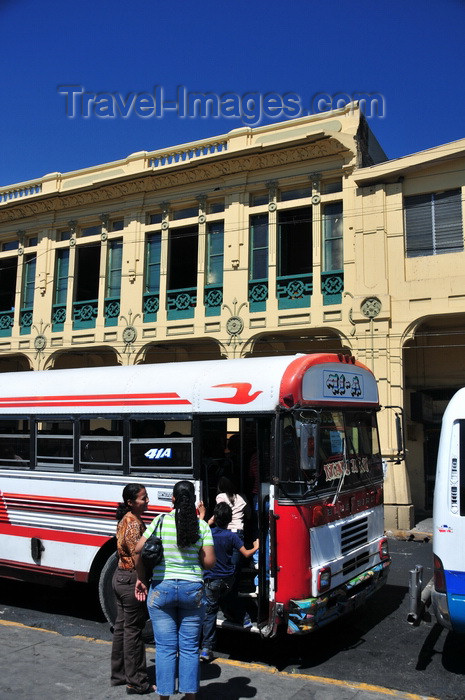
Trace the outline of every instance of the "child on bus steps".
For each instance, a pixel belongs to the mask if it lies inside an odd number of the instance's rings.
[[[218,610],[227,597],[231,590],[234,582],[235,572],[234,553],[238,552],[247,558],[252,556],[257,550],[260,542],[256,539],[251,549],[246,549],[241,538],[234,532],[228,529],[233,516],[231,505],[221,501],[215,507],[213,517],[209,522],[213,521],[212,533],[216,558],[216,563],[214,567],[204,573],[206,604],[205,618],[203,624],[200,660],[207,663],[213,659],[213,650],[216,639],[216,621]],[[251,627],[252,623],[248,614],[244,609],[242,613],[244,627]],[[239,600],[235,599],[240,609]]]
[[[232,516],[227,526],[227,529],[237,534],[244,545],[244,530],[245,522],[250,516],[250,509],[247,502],[237,491],[236,487],[228,476],[224,475],[219,478],[217,489],[216,504],[224,502],[231,507]],[[237,570],[240,560],[240,555],[238,549],[233,552],[233,564]],[[213,517],[208,521],[210,525],[215,521]]]

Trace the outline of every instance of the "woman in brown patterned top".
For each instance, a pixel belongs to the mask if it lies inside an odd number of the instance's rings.
[[[146,527],[141,518],[142,514],[146,511],[149,500],[145,487],[140,484],[130,483],[123,490],[123,502],[118,505],[116,516],[118,522],[116,535],[117,541],[118,565],[113,578],[113,585],[117,606],[117,617],[115,622],[111,657],[111,686],[127,684],[127,694],[144,694],[154,691],[148,680],[146,668],[145,646],[142,637],[142,633],[147,617],[146,605],[135,598],[135,583],[137,579],[134,563],[134,549]]]

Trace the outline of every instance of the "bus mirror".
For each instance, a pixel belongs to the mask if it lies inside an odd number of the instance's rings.
[[[397,448],[397,455],[391,460],[396,464],[400,464],[405,458],[405,447],[403,437],[404,434],[403,429],[403,408],[399,406],[393,405],[387,405],[383,407],[386,409],[391,409],[395,411],[395,425]]]
[[[301,435],[300,442],[301,448],[300,452],[301,462],[301,469],[307,472],[317,472],[317,462],[319,438],[319,433],[317,423],[303,423],[301,426]]]
[[[397,450],[398,458],[403,452],[403,439],[402,428],[401,415],[396,412],[395,417],[396,434],[397,440]]]

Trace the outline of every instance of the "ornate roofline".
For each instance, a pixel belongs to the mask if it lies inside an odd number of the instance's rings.
[[[347,140],[338,135],[318,137],[317,141],[296,146],[290,146],[270,149],[265,152],[250,151],[209,160],[192,163],[167,171],[150,170],[143,173],[128,174],[111,183],[101,184],[92,182],[73,192],[57,192],[22,200],[0,207],[0,223],[11,222],[49,212],[61,211],[79,206],[114,200],[133,194],[153,192],[167,188],[211,180],[246,171],[251,172],[285,165],[301,161],[307,161],[339,155],[344,159],[344,166],[351,164],[354,157],[354,150],[349,150]]]

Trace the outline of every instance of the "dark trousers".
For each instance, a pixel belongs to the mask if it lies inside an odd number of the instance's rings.
[[[144,691],[149,685],[146,669],[146,662],[145,645],[142,639],[142,634],[147,616],[146,604],[138,601],[135,596],[135,584],[137,577],[136,571],[125,571],[118,568],[115,573],[112,582],[117,604],[117,616],[114,629],[111,657],[111,685],[127,684]]]
[[[213,650],[216,640],[216,624],[217,616],[221,603],[227,598],[233,584],[234,576],[211,579],[205,579],[205,585],[206,607],[204,620],[203,624],[201,649]]]

